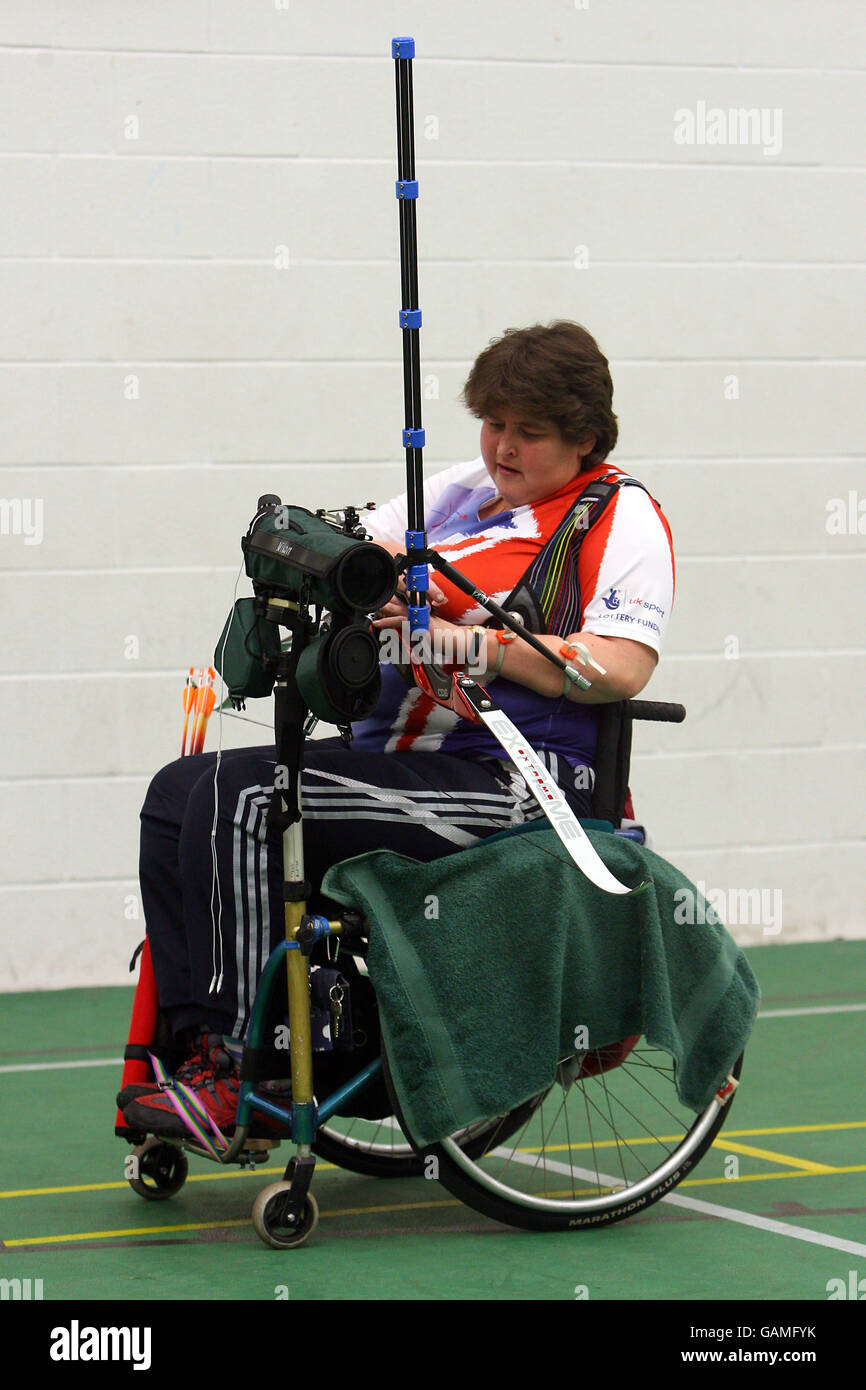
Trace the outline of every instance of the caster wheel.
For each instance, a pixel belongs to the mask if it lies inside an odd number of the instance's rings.
[[[290,1190],[290,1183],[283,1181],[268,1186],[259,1193],[253,1206],[252,1217],[255,1230],[263,1242],[275,1248],[286,1249],[302,1245],[314,1231],[318,1223],[319,1211],[316,1200],[311,1193],[307,1195],[299,1220],[290,1224],[286,1222],[282,1212],[283,1200]]]
[[[184,1184],[188,1173],[188,1164],[185,1154],[178,1148],[151,1135],[142,1145],[133,1148],[133,1155],[137,1161],[137,1175],[129,1178],[130,1185],[137,1194],[149,1201],[165,1200],[176,1194]]]

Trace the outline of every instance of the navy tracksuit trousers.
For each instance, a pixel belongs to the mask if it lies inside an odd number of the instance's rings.
[[[275,749],[271,746],[223,751],[218,768],[216,752],[175,759],[152,778],[141,813],[140,885],[159,998],[174,1031],[197,1024],[243,1037],[256,987],[268,954],[284,937],[281,833],[267,828],[266,815],[274,785]],[[544,815],[522,778],[508,761],[490,758],[475,762],[438,752],[381,754],[351,751],[338,737],[305,741],[301,777],[301,800],[305,876],[314,887],[307,911],[328,910],[318,888],[326,869],[337,862],[383,846],[425,862],[463,849],[485,836]],[[590,792],[575,789],[575,774],[557,755],[541,752],[541,756],[578,816],[589,815]]]

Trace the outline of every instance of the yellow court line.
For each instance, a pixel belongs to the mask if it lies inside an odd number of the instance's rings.
[[[815,1173],[829,1173],[834,1171],[832,1166],[815,1162],[736,1142],[723,1137],[714,1141],[713,1147],[762,1159]]]
[[[866,1120],[809,1125],[728,1130],[714,1141],[714,1147],[736,1147],[730,1142],[733,1138],[846,1130],[866,1127]],[[126,1180],[113,1182],[0,1191],[0,1199],[50,1195],[65,1195],[88,1191],[124,1190],[128,1185]],[[282,1174],[285,1167],[258,1167],[253,1171],[234,1168],[230,1171],[189,1175],[186,1182],[206,1182]],[[521,1153],[549,1153],[618,1147],[617,1140],[601,1140],[594,1143],[588,1142],[520,1148]],[[655,1143],[678,1143],[683,1136],[679,1134],[654,1138],[638,1137],[620,1140],[618,1145],[633,1147]],[[339,1166],[319,1160],[315,1171],[343,1171]],[[787,1159],[784,1161],[806,1164],[808,1160]],[[816,1164],[815,1171],[824,1171],[824,1165]],[[837,1168],[829,1171],[845,1171]]]
[[[129,1185],[128,1180],[100,1183],[30,1189],[0,1191],[0,1198],[15,1198],[48,1195],[61,1195],[92,1191],[125,1190]],[[209,1182],[230,1179],[246,1179],[269,1175],[284,1175],[285,1165],[277,1167],[258,1167],[254,1170],[234,1168],[213,1173],[190,1174],[184,1182]],[[335,1164],[319,1161],[316,1165],[316,1174],[326,1171],[341,1171]]]
[[[571,1151],[640,1146],[659,1143],[679,1143],[684,1137],[683,1133],[669,1135],[625,1138],[539,1146],[524,1148],[521,1152],[531,1153]],[[726,1130],[713,1142],[713,1146],[726,1145],[733,1148],[729,1141],[735,1137],[755,1137],[778,1134],[793,1134],[862,1128],[866,1126],[866,1121],[853,1121],[828,1124],[735,1130]]]
[[[41,1245],[145,1235],[155,1235],[198,1230],[202,1231],[252,1225],[248,1218],[205,1223],[187,1223],[176,1225],[101,1231],[8,1240],[2,1241],[6,1249],[27,1245]],[[454,1198],[440,1201],[394,1204],[320,1211],[320,1218],[359,1215],[379,1214],[396,1211],[423,1209],[434,1207],[463,1205]]]
[[[866,1165],[852,1165],[835,1168],[823,1168],[816,1174],[806,1170],[800,1169],[779,1172],[773,1171],[754,1174],[742,1174],[735,1178],[722,1177],[686,1179],[677,1185],[677,1189],[687,1186],[725,1184],[734,1185],[749,1181],[772,1180],[776,1181],[784,1179],[862,1172],[866,1172]]]
[[[250,1225],[249,1219],[235,1219],[208,1223],[189,1223],[181,1225],[120,1229],[61,1235],[8,1240],[3,1242],[4,1247],[9,1248],[27,1245],[40,1245],[144,1235],[159,1235],[170,1232],[216,1229]]]
[[[740,1185],[744,1182],[808,1177],[813,1175],[801,1170],[792,1170],[784,1172],[764,1172],[756,1174],[745,1174],[735,1178],[718,1177],[685,1179],[676,1185],[674,1191],[687,1187],[726,1184],[730,1186]],[[542,1194],[552,1197],[559,1197],[591,1195],[600,1192],[597,1186],[582,1188],[575,1188],[573,1195],[571,1189],[562,1189]],[[866,1171],[866,1164],[853,1167],[828,1170],[835,1173]],[[605,1194],[611,1190],[608,1186],[600,1190]]]
[[[147,1235],[161,1235],[180,1232],[215,1230],[250,1226],[249,1218],[220,1221],[90,1232],[6,1240],[2,1243],[6,1249],[35,1245],[60,1244],[94,1240]],[[361,1215],[367,1216],[387,1213],[459,1206],[464,1205],[453,1198],[433,1201],[397,1203],[326,1210],[320,1213],[321,1218],[334,1218]],[[801,1178],[814,1175],[802,1170],[781,1173],[767,1173],[744,1175],[736,1179],[720,1177],[687,1179],[676,1186],[680,1187],[712,1185],[725,1183],[732,1186],[746,1182],[770,1179]],[[829,1170],[833,1174],[839,1174],[866,1171],[866,1165],[852,1165]],[[562,1189],[546,1194],[551,1197],[571,1195],[571,1189]],[[591,1195],[597,1192],[597,1188],[576,1189],[575,1195]]]
[[[775,1180],[790,1178],[801,1178],[815,1175],[802,1170],[792,1170],[784,1172],[765,1172],[754,1174],[744,1174],[734,1178],[718,1177],[685,1179],[676,1185],[675,1192],[684,1187],[714,1185],[720,1184],[735,1185],[750,1181]],[[580,1196],[597,1194],[600,1189],[596,1186],[581,1188],[569,1189],[561,1189],[541,1194],[553,1197]],[[829,1174],[842,1174],[852,1172],[866,1172],[866,1165],[853,1165],[851,1166],[824,1170]],[[610,1187],[603,1187],[602,1194],[610,1191]]]
[[[762,1128],[754,1129],[730,1130],[725,1132],[733,1136],[742,1137],[782,1134],[793,1134],[862,1128],[866,1127],[866,1120],[861,1121],[837,1122],[818,1124]]]

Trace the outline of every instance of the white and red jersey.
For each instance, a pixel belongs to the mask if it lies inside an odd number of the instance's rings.
[[[638,640],[660,653],[674,597],[674,560],[670,530],[660,508],[641,487],[623,486],[617,492],[580,543],[578,565],[581,619],[573,630]],[[570,507],[590,482],[629,476],[606,461],[548,497],[479,520],[478,510],[497,494],[482,458],[446,469],[424,483],[427,543],[500,605],[505,602],[559,526]],[[353,725],[355,749],[380,752],[441,751],[473,759],[502,755],[502,748],[483,724],[472,724],[405,683],[393,666],[382,664],[383,692],[372,716]],[[543,696],[500,675],[491,684],[492,697],[537,751],[556,752],[573,768],[592,765],[599,707]],[[405,544],[407,501],[405,493],[364,518],[363,524],[374,540]],[[451,622],[470,625],[487,621],[491,615],[437,572],[430,573],[447,598],[435,613]]]

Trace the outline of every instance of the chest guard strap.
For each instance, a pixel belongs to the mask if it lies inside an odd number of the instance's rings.
[[[609,477],[595,480],[572,502],[555,532],[530,564],[502,607],[509,613],[518,612],[527,630],[536,634],[566,635],[579,630],[582,608],[578,574],[578,560],[580,547],[586,535],[601,517],[621,486],[635,486],[648,491],[638,480],[630,477]],[[496,620],[491,618],[485,625],[495,625]]]

